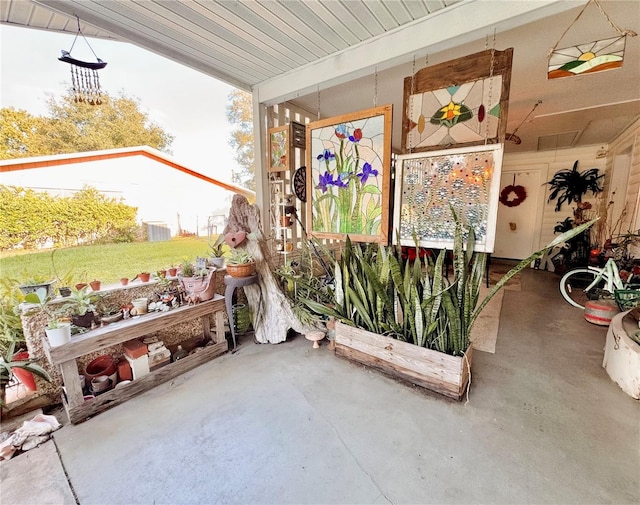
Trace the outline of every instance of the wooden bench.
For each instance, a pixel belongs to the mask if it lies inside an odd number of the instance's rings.
[[[74,338],[69,343],[52,348],[44,338],[44,351],[51,364],[60,366],[66,392],[63,396],[63,401],[70,423],[77,423],[152,388],[227,352],[228,344],[225,337],[224,324],[225,298],[217,294],[213,299],[194,305],[183,306],[166,312],[151,313],[110,324],[90,331]],[[211,338],[211,318],[213,314],[215,322],[215,332],[212,339],[214,343],[205,347],[202,351],[190,355],[133,381],[125,386],[104,393],[91,400],[84,401],[76,358],[107,348],[192,319],[201,318],[203,333],[206,338]]]

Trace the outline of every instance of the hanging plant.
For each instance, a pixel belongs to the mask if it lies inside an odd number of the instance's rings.
[[[582,202],[582,198],[587,192],[591,191],[594,195],[603,191],[600,181],[605,174],[599,175],[599,171],[596,167],[583,172],[578,172],[577,168],[578,164],[578,160],[576,160],[571,171],[567,169],[558,171],[551,180],[546,183],[553,189],[547,201],[549,202],[557,199],[555,210],[556,212],[560,211],[563,203],[578,203]]]

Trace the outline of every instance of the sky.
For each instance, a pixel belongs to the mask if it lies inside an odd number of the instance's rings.
[[[96,61],[90,49],[108,65],[99,72],[101,88],[113,96],[122,91],[128,96],[139,100],[141,110],[147,113],[150,119],[175,137],[171,147],[172,155],[178,162],[198,172],[229,183],[232,171],[237,168],[232,148],[228,144],[231,128],[226,117],[226,108],[232,87],[213,78],[128,43],[88,38],[90,48],[82,37],[78,37],[71,56],[84,61]],[[57,60],[63,49],[69,51],[75,36],[2,24],[0,28],[0,107],[13,107],[37,115],[46,115],[48,94],[59,96],[65,94],[70,86],[70,66]],[[212,213],[219,213],[223,201],[231,198],[207,185],[205,197],[208,201],[202,210],[195,207],[192,191],[203,193],[202,183],[186,175],[178,177],[164,169],[154,173],[154,177],[148,177],[149,164],[141,160],[140,168],[130,169],[133,161],[129,160],[129,171],[122,174],[117,169],[102,165],[96,170],[84,170],[82,182],[98,188],[109,180],[109,190],[124,197],[127,203],[145,209],[158,209],[159,191],[170,186],[175,193],[161,206],[172,208],[145,215],[139,210],[139,217],[146,220],[163,221],[179,212],[197,214],[200,225]],[[43,173],[37,174],[35,170],[27,170],[18,176],[2,174],[0,183],[29,186],[34,177],[43,185]],[[77,173],[56,171],[55,178],[60,186],[76,187]],[[135,197],[128,195],[135,179],[135,185],[145,184],[146,200],[138,190]],[[131,175],[132,171],[146,172],[146,183],[139,182],[140,177]]]

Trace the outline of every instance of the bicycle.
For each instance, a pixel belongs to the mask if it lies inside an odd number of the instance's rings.
[[[631,276],[625,281],[622,281],[616,264],[614,260],[610,258],[603,268],[592,266],[575,268],[564,274],[560,281],[560,290],[564,299],[573,306],[583,309],[587,301],[597,299],[602,297],[604,291],[612,298],[617,290],[625,290],[630,286]]]

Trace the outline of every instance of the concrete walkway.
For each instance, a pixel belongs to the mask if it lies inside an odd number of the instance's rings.
[[[73,492],[79,504],[360,503],[465,503],[636,504],[640,502],[640,404],[622,392],[601,367],[606,329],[586,323],[581,312],[563,302],[557,290],[557,276],[546,272],[524,271],[521,290],[505,292],[496,354],[475,352],[470,403],[450,401],[333,356],[325,346],[316,351],[302,337],[274,346],[242,341],[238,353],[224,356],[79,425],[62,427],[53,437],[61,459],[50,458],[52,443],[2,464],[2,504],[75,503]],[[73,493],[59,491],[64,467]],[[6,485],[19,479],[21,486]]]

